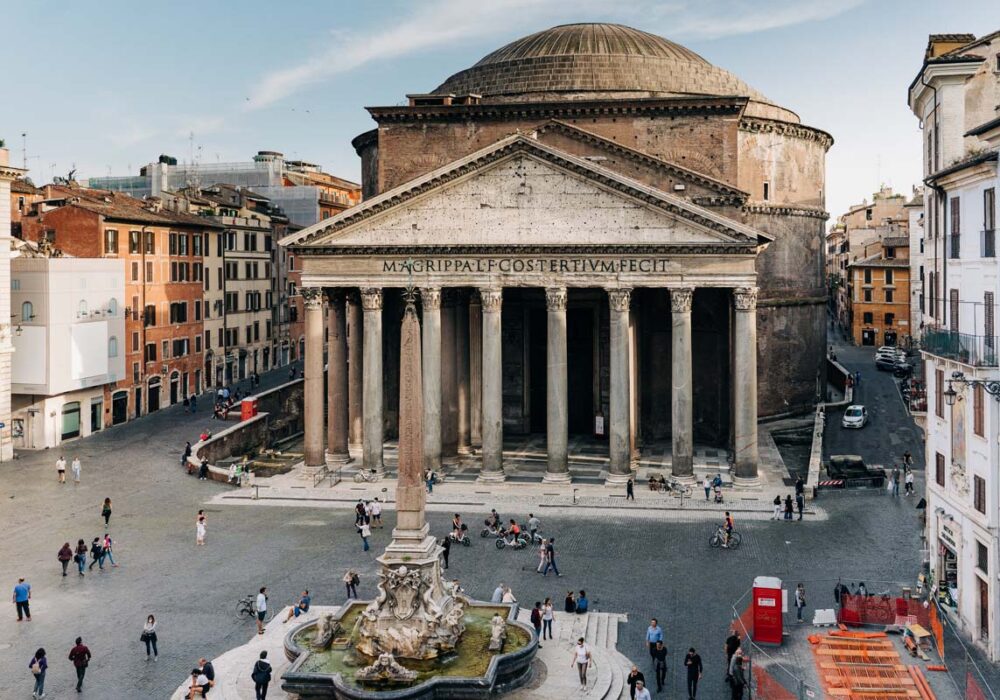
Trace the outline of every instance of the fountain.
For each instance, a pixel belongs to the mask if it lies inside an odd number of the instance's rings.
[[[297,627],[285,639],[286,656],[294,663],[283,676],[283,690],[304,697],[347,698],[354,700],[384,698],[485,698],[528,681],[538,642],[531,628],[515,621],[514,606],[473,602],[441,578],[440,547],[429,531],[425,516],[426,494],[423,482],[420,324],[416,313],[414,291],[407,289],[401,336],[399,462],[396,502],[397,521],[392,540],[378,560],[381,566],[377,598],[369,603],[353,603],[337,613]]]

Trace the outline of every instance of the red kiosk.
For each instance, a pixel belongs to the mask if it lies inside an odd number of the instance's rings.
[[[754,579],[752,593],[752,619],[753,623],[752,632],[753,641],[759,644],[780,645],[782,641],[783,625],[783,608],[782,581],[775,577],[759,576]]]

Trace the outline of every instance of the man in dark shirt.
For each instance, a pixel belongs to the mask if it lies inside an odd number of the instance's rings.
[[[732,632],[725,642],[725,651],[727,659],[726,663],[727,673],[730,666],[732,657],[741,645],[741,641],[740,637],[736,632]]]
[[[208,678],[208,680],[214,684],[215,673],[212,663],[205,658],[201,658],[199,661],[199,665],[203,674]]]
[[[629,674],[626,679],[626,681],[629,686],[630,697],[634,700],[635,694],[636,682],[642,681],[645,685],[645,679],[643,674],[638,670],[637,666],[633,665]]]
[[[687,687],[689,700],[695,700],[696,696],[698,683],[702,675],[703,669],[701,658],[693,647],[689,649],[684,662],[687,674]]]
[[[82,684],[91,655],[89,648],[82,643],[82,637],[77,637],[75,641],[75,645],[71,650],[68,657],[73,663],[76,670],[77,677],[76,692],[82,692]]]
[[[661,640],[657,642],[655,647],[650,651],[654,661],[657,686],[657,693],[662,692],[665,681],[667,666],[666,667],[667,649]]]

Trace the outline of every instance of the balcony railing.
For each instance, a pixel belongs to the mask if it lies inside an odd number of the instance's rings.
[[[960,234],[952,234],[948,236],[950,244],[949,247],[949,259],[960,259],[960,244],[961,238]]]
[[[988,258],[996,257],[996,244],[995,229],[987,229],[981,232],[981,257]]]
[[[936,329],[925,329],[921,337],[920,350],[945,358],[956,360],[977,367],[998,367],[997,336],[977,336]]]

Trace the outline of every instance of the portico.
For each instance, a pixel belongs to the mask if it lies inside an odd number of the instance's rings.
[[[505,433],[546,433],[546,483],[570,483],[568,448],[570,434],[594,434],[608,442],[607,484],[620,484],[631,478],[644,441],[670,439],[674,477],[692,481],[695,438],[721,447],[731,454],[734,478],[750,484],[757,476],[756,259],[771,237],[683,199],[643,187],[611,171],[516,134],[286,239],[302,260],[304,296],[327,301],[328,313],[306,311],[306,432],[307,462],[321,460],[323,436],[327,435],[326,458],[339,460],[357,431],[351,413],[361,391],[363,468],[382,470],[384,436],[394,436],[398,419],[398,342],[402,289],[418,288],[422,318],[424,464],[436,469],[463,454],[480,458],[483,482],[504,481],[503,441]],[[329,322],[327,389],[322,372],[310,372],[309,356],[323,356],[324,321]],[[360,338],[349,301],[357,290],[363,309]],[[327,426],[314,399],[328,396]],[[355,380],[357,356],[362,358],[361,388]]]

